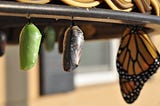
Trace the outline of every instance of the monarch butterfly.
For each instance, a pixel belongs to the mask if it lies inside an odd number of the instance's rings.
[[[117,68],[119,75],[119,82],[122,95],[124,99],[127,103],[132,103],[137,99],[144,84],[156,71],[160,65],[160,59],[159,54],[156,48],[152,42],[151,41],[148,35],[144,31],[142,28],[134,26],[130,27],[129,27],[125,30],[121,40],[119,49],[117,54],[117,58],[116,62]]]
[[[73,25],[67,29],[64,36],[63,47],[63,67],[65,71],[71,71],[78,67],[81,55],[82,47],[84,42],[84,38],[82,30],[77,26],[75,25]]]
[[[40,46],[42,36],[39,30],[35,25],[31,23],[27,23],[23,28],[21,31],[19,40],[20,48],[20,66],[22,70],[28,70],[32,68],[36,63],[37,59]]]

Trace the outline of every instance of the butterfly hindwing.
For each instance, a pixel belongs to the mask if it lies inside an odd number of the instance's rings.
[[[132,103],[137,99],[142,88],[144,84],[145,83],[141,83],[137,81],[129,80],[125,79],[120,77],[119,79],[121,80],[119,80],[121,92],[123,97],[127,103]]]

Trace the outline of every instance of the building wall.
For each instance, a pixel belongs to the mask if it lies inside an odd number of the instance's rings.
[[[39,71],[38,62],[37,64],[33,69],[26,72],[20,70],[19,67],[19,63],[18,56],[19,58],[18,50],[18,46],[7,46],[6,54],[2,57],[0,59],[0,106],[54,106],[118,106],[116,105],[123,106],[129,106],[124,101],[121,95],[119,87],[118,81],[114,83],[106,83],[97,85],[81,87],[76,88],[74,91],[67,92],[59,94],[50,95],[42,96],[39,95]],[[158,71],[144,86],[138,99],[132,106],[160,106],[160,74],[159,69]],[[154,42],[159,49],[160,51],[160,44],[158,40],[160,36],[154,36],[153,38]]]

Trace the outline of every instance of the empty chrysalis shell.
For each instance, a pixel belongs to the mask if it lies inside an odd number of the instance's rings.
[[[67,28],[67,27],[63,28],[62,28],[59,33],[58,38],[58,50],[61,55],[63,52],[63,45],[64,35]]]
[[[47,26],[46,28],[45,26],[44,33],[45,37],[44,38],[44,46],[47,51],[52,51],[54,48],[54,46],[56,38],[56,32],[52,26]]]
[[[36,63],[37,59],[40,46],[40,44],[42,36],[38,28],[32,23],[29,23],[25,25],[21,31],[19,40],[20,48],[20,68],[23,70],[28,70],[32,68]]]
[[[65,71],[72,71],[76,68],[78,67],[81,56],[82,47],[84,42],[84,38],[82,30],[78,27],[78,26],[74,25],[70,27],[66,30],[63,43],[63,67]]]

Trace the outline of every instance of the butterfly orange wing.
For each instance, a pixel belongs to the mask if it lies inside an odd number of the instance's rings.
[[[121,92],[124,99],[127,103],[132,103],[136,100],[139,95],[142,88],[144,84],[137,81],[138,82],[131,80],[127,80],[123,78],[119,78],[121,79],[119,80]]]

